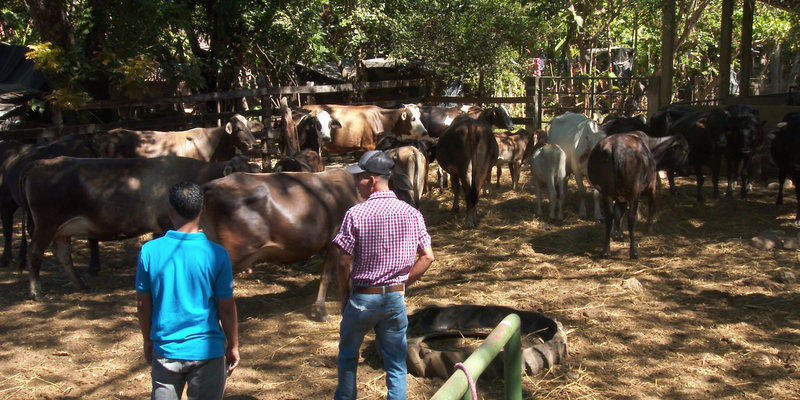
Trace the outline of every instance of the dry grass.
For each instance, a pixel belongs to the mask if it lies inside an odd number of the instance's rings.
[[[628,242],[612,242],[612,259],[600,259],[604,230],[601,224],[577,218],[577,195],[572,182],[564,222],[551,223],[538,219],[530,185],[512,193],[506,171],[501,188],[480,199],[480,228],[465,231],[463,204],[461,214],[450,213],[452,194],[425,198],[421,209],[429,226],[437,259],[422,281],[407,292],[409,312],[431,305],[494,304],[543,312],[562,321],[570,339],[568,363],[523,381],[523,397],[540,399],[763,398],[797,398],[800,394],[798,379],[800,328],[797,304],[800,294],[796,284],[774,283],[775,272],[782,267],[797,273],[800,253],[792,251],[758,251],[744,243],[762,231],[775,228],[794,233],[794,195],[789,195],[785,207],[774,207],[775,191],[757,186],[748,203],[737,198],[696,204],[694,183],[679,179],[682,195],[671,196],[660,190],[653,234],[639,236],[640,260],[628,260]],[[27,290],[26,276],[0,270],[0,399],[63,398],[146,398],[149,388],[148,370],[140,354],[141,341],[135,317],[133,278],[139,241],[102,244],[104,271],[93,281],[91,293],[76,293],[51,256],[42,276],[47,299],[36,303],[22,300]],[[307,318],[318,286],[320,259],[284,267],[261,265],[253,275],[236,278],[243,363],[229,382],[228,399],[287,399],[330,398],[335,390],[339,312],[335,286],[329,293],[327,305],[332,323],[313,323]],[[384,377],[371,336],[367,338],[359,371],[359,397],[366,399],[384,398]],[[439,379],[409,377],[409,399],[428,399],[443,382]],[[479,399],[502,398],[502,381],[479,381]],[[89,251],[78,241],[75,258],[80,268],[85,266]],[[621,282],[634,276],[645,288],[639,292],[622,288]],[[476,344],[469,339],[446,344],[454,348]]]

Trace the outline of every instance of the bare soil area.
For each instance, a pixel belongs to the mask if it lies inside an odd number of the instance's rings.
[[[604,225],[577,217],[578,198],[572,181],[564,221],[551,224],[535,216],[536,204],[530,183],[517,192],[511,191],[507,170],[501,187],[480,199],[480,228],[464,229],[464,204],[460,214],[451,213],[452,193],[427,197],[422,204],[437,260],[423,279],[406,293],[409,312],[426,306],[460,304],[500,305],[542,312],[562,322],[570,340],[567,362],[539,375],[523,377],[523,397],[543,399],[693,399],[720,398],[741,399],[800,398],[800,327],[797,284],[781,282],[775,275],[780,268],[799,274],[800,252],[788,250],[760,251],[746,243],[764,230],[781,229],[794,236],[794,194],[789,194],[784,207],[774,206],[776,190],[757,186],[748,201],[732,198],[697,204],[694,180],[678,180],[682,194],[671,196],[664,188],[658,192],[656,221],[652,233],[640,235],[640,260],[628,260],[628,242],[612,242],[612,259],[599,258],[604,238]],[[46,258],[42,279],[46,299],[37,302],[27,301],[27,272],[0,271],[0,399],[140,399],[149,397],[149,368],[143,360],[135,307],[134,280],[136,259],[142,239],[101,244],[103,268],[100,277],[88,280],[90,293],[76,292],[51,254]],[[321,259],[317,256],[309,262],[286,266],[260,264],[252,275],[236,277],[236,295],[239,313],[242,363],[230,379],[226,399],[331,399],[336,385],[336,357],[340,314],[335,283],[327,295],[330,323],[313,322],[308,317],[319,283]],[[384,375],[371,337],[367,337],[359,370],[359,395],[364,399],[384,399]],[[444,381],[409,376],[409,399],[429,399]],[[479,380],[479,398],[502,399],[502,381]],[[75,263],[85,272],[89,252],[83,240],[73,240]],[[623,288],[622,282],[633,277],[641,283],[641,290]],[[474,349],[474,342],[447,344]],[[523,171],[522,183],[527,183],[529,172]],[[706,198],[712,197],[707,183]]]

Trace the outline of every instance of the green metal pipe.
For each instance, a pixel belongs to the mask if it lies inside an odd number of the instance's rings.
[[[501,350],[505,347],[505,400],[521,400],[522,396],[521,389],[521,366],[520,317],[515,314],[510,314],[490,333],[482,344],[463,362],[475,382]],[[454,400],[459,398],[470,399],[468,391],[468,383],[465,373],[461,370],[457,370],[434,395],[430,400]]]

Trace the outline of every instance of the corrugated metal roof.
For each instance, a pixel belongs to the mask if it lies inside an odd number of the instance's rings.
[[[43,73],[35,68],[33,61],[26,59],[25,54],[29,49],[24,46],[15,46],[0,44],[0,102],[5,103],[13,103],[17,104],[50,91],[50,88]]]

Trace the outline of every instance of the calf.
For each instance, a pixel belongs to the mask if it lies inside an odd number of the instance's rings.
[[[627,215],[630,238],[630,259],[638,259],[638,251],[635,239],[635,227],[639,198],[643,194],[647,197],[649,212],[647,230],[651,227],[655,210],[656,176],[656,161],[644,142],[637,135],[629,134],[619,134],[609,136],[603,139],[592,149],[588,162],[589,179],[593,185],[600,193],[605,213],[606,230],[605,245],[602,255],[610,258],[610,248],[611,234],[614,217],[614,201],[621,201],[630,205]]]
[[[537,215],[541,218],[542,208],[541,185],[546,185],[548,192],[550,211],[549,217],[551,220],[556,218],[555,209],[557,202],[558,206],[558,214],[557,218],[559,221],[563,220],[563,206],[565,195],[567,175],[567,159],[566,154],[558,145],[552,144],[546,144],[534,151],[530,159],[531,169],[531,178],[535,186],[537,201]]]
[[[523,129],[521,129],[513,134],[509,131],[501,132],[495,132],[494,135],[499,149],[496,167],[496,174],[497,178],[496,187],[499,188],[503,165],[507,165],[511,174],[512,182],[512,189],[516,192],[519,179],[521,167],[524,162],[530,158],[539,136],[542,131],[538,130],[532,134]],[[491,176],[486,177],[490,180]]]
[[[800,227],[800,112],[795,111],[785,115],[782,122],[778,124],[778,129],[770,147],[770,151],[773,162],[777,165],[779,170],[778,175],[779,188],[776,203],[779,206],[783,204],[783,188],[785,180],[787,176],[791,179],[795,187],[795,192],[798,199],[795,219],[794,224]]]
[[[26,167],[20,182],[23,198],[21,203],[36,225],[29,252],[30,266],[30,296],[36,300],[42,293],[39,275],[44,252],[53,241],[58,259],[67,274],[81,290],[87,288],[72,264],[70,249],[70,237],[80,233],[98,241],[126,239],[148,233],[163,233],[172,228],[168,213],[169,188],[180,181],[187,181],[201,184],[238,170],[248,170],[247,158],[237,157],[228,162],[209,163],[184,157],[163,157],[148,159],[80,159],[68,157],[61,157],[54,159],[37,161]]]
[[[592,149],[605,135],[594,121],[581,114],[566,112],[565,114],[555,117],[550,121],[548,133],[548,142],[559,146],[567,155],[568,171],[574,174],[581,198],[579,216],[583,218],[587,216],[585,204],[586,190],[582,178],[587,175],[587,163],[589,155]],[[601,219],[601,214],[599,202],[595,196],[595,208],[594,215],[596,219]]]
[[[458,201],[460,189],[463,185],[464,194],[467,206],[466,226],[470,228],[477,226],[477,205],[481,188],[490,172],[493,165],[497,162],[498,152],[497,142],[488,123],[480,120],[474,120],[466,116],[459,116],[441,136],[437,145],[437,159],[442,169],[453,176],[452,187],[454,194],[453,211],[459,211]]]
[[[403,174],[408,177],[411,183],[412,200],[415,208],[419,209],[421,195],[426,183],[428,172],[428,164],[424,155],[421,151],[412,146],[404,146],[394,149],[387,150],[386,154],[390,156],[395,162],[393,173]]]
[[[753,158],[759,151],[764,141],[763,124],[767,121],[760,121],[758,109],[747,105],[739,104],[727,106],[726,110],[729,114],[727,125],[726,136],[728,144],[725,149],[726,168],[728,175],[728,186],[726,192],[726,197],[732,197],[737,178],[738,169],[741,163],[741,199],[746,200],[751,178],[750,169]]]
[[[273,172],[321,172],[325,170],[325,166],[323,158],[315,151],[311,149],[305,149],[291,157],[284,157],[277,163]]]
[[[696,113],[696,111],[689,107],[677,105],[670,105],[660,109],[650,117],[649,123],[650,131],[648,132],[651,136],[658,137],[666,136],[672,134],[669,130],[669,126],[673,123],[690,114]]]

